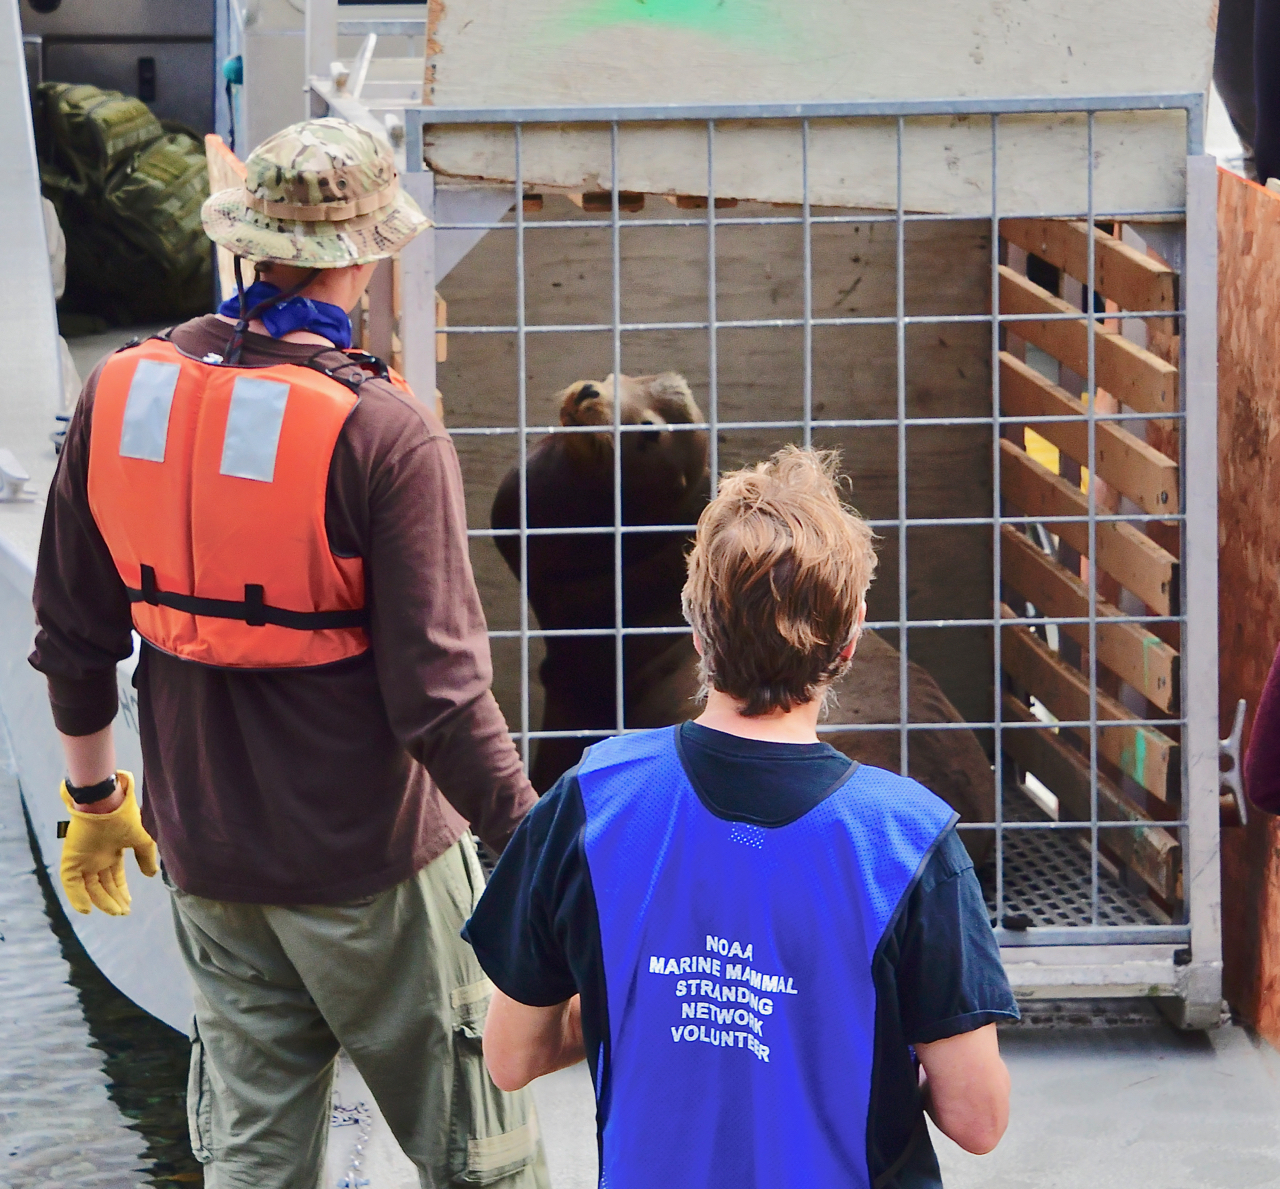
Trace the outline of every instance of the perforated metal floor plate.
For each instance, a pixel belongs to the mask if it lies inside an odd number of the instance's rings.
[[[1045,927],[1089,926],[1092,922],[1091,874],[1086,830],[1008,830],[1003,833],[1004,885],[1004,919],[1023,917],[1028,926]],[[1127,888],[1101,865],[1098,872],[1098,926],[1142,926],[1168,923],[1150,902]],[[1020,787],[1005,789],[1004,817],[1006,822],[1032,822],[1049,820]],[[994,864],[981,874],[988,910],[994,920],[996,912]]]

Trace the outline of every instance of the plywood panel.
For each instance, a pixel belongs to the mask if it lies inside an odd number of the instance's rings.
[[[1251,711],[1256,707],[1280,633],[1280,589],[1276,560],[1280,555],[1280,340],[1276,336],[1274,312],[1280,299],[1280,197],[1226,172],[1219,174],[1219,442],[1220,706],[1225,737],[1238,698],[1247,697]],[[1255,811],[1247,829],[1224,829],[1222,843],[1224,945],[1226,993],[1233,1006],[1273,1044],[1280,1044],[1280,834],[1275,819]]]
[[[1213,46],[1214,0],[1082,0],[1067,6],[1056,0],[981,0],[876,2],[872,0],[607,0],[473,0],[431,7],[433,50],[427,62],[427,102],[450,107],[610,104],[797,102],[809,100],[1113,94],[1119,89],[1134,92],[1201,92],[1207,87]],[[1097,209],[1181,204],[1185,142],[1181,114],[1155,113],[1138,117],[1099,117],[1095,131]],[[1024,213],[1084,212],[1085,121],[1048,119],[1005,123],[1000,189],[1002,209]],[[946,119],[925,130],[906,163],[907,205],[920,209],[990,213],[990,131],[987,119]],[[831,130],[831,142],[815,149],[815,200],[842,205],[893,206],[893,122],[888,120],[861,130]],[[797,201],[794,171],[799,146],[783,147],[758,128],[725,143],[719,157],[729,197]],[[561,131],[528,145],[525,179],[580,190],[608,177],[608,140]],[[686,166],[664,133],[651,144],[624,141],[623,189],[649,192],[705,194],[705,151],[697,144]],[[429,155],[443,171],[507,179],[500,138],[441,134]]]
[[[425,102],[454,108],[608,104],[671,104],[863,99],[933,99],[938,96],[1109,95],[1120,78],[1129,92],[1202,92],[1207,87],[1213,48],[1213,0],[1171,0],[1157,7],[1140,0],[1022,0],[1014,6],[1002,0],[905,0],[889,5],[867,0],[740,0],[472,0],[466,4],[431,5]],[[1094,132],[1094,209],[1168,209],[1182,203],[1185,127],[1179,112],[1099,117]],[[1084,214],[1087,145],[1083,118],[1002,121],[1000,209],[1021,214]],[[942,118],[914,132],[903,177],[909,210],[991,211],[991,132],[986,118]],[[893,207],[895,124],[886,119],[853,129],[814,126],[814,200],[848,206]],[[798,202],[799,137],[782,142],[760,127],[724,136],[718,159],[724,196]],[[688,154],[673,147],[669,131],[623,138],[621,186],[632,191],[705,194],[705,151],[697,128]],[[590,189],[609,178],[608,137],[558,129],[526,141],[525,179],[542,186]],[[428,155],[436,169],[468,177],[512,178],[508,147],[500,133],[435,135]]]
[[[471,0],[466,4],[431,5],[432,34],[439,47],[430,59],[435,102],[455,106],[475,104],[799,101],[828,98],[924,98],[942,95],[1092,95],[1129,91],[1201,91],[1208,85],[1216,10],[1211,0],[1166,0],[1154,8],[1147,0],[1079,0],[1067,7],[1055,0],[1024,0],[1015,7],[1001,0],[901,0],[890,6],[867,0],[745,0],[732,4],[709,0]]]

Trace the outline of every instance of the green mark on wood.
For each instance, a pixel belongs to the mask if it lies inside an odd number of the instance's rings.
[[[1124,772],[1137,782],[1144,783],[1144,779],[1147,745],[1146,735],[1142,728],[1135,728],[1133,732],[1133,742],[1131,747],[1124,748],[1121,753],[1121,767]]]
[[[772,0],[594,0],[564,19],[565,31],[573,35],[621,25],[635,25],[683,30],[723,39],[769,44],[777,34],[778,14]]]

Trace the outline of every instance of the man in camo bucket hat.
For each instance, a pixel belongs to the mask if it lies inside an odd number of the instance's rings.
[[[163,865],[180,950],[196,987],[188,1123],[207,1189],[315,1189],[324,1177],[335,1055],[345,1047],[425,1187],[474,1182],[506,1189],[547,1189],[548,1178],[530,1095],[498,1091],[485,1069],[480,1040],[492,987],[460,933],[485,885],[470,831],[500,852],[535,799],[492,692],[487,628],[469,563],[465,504],[457,456],[438,416],[377,359],[350,351],[352,310],[377,265],[430,223],[399,185],[390,148],[371,132],[331,117],[293,124],[250,154],[244,187],[213,194],[202,210],[207,234],[257,271],[221,309],[109,356],[90,376],[71,421],[49,502],[34,595],[41,628],[31,662],[47,677],[68,768],[61,794],[70,813],[60,876],[73,909],[127,915],[124,851],[131,848],[144,875]],[[111,724],[117,711],[115,665],[130,654],[133,630],[143,639],[135,679],[146,784],[140,806],[131,773],[116,772]]]

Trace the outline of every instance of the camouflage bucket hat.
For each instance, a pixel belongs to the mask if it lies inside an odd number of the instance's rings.
[[[251,262],[275,261],[306,268],[339,268],[389,257],[431,224],[413,199],[401,190],[390,146],[365,129],[342,119],[327,117],[295,123],[263,141],[247,158],[244,186],[215,193],[204,202],[201,213],[205,231],[214,242]]]

